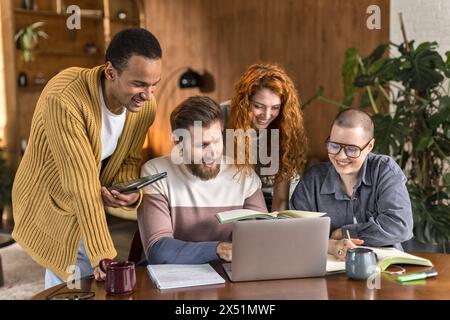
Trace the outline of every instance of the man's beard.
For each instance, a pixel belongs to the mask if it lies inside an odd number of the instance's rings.
[[[206,181],[212,179],[216,177],[220,171],[220,164],[216,164],[215,168],[209,168],[203,164],[186,164],[187,169],[195,176],[199,178],[204,181]]]

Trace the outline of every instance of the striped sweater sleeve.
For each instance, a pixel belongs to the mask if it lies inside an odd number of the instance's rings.
[[[73,208],[80,228],[88,256],[93,266],[97,266],[102,259],[116,257],[116,252],[107,225],[100,189],[99,174],[95,157],[84,127],[83,121],[73,114],[69,110],[56,96],[47,96],[47,107],[43,114],[43,120],[50,145],[51,155],[54,159],[56,164],[64,192],[72,199]]]

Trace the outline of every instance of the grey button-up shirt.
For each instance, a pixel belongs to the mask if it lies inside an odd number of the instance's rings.
[[[408,240],[412,237],[413,220],[410,200],[406,185],[406,178],[401,169],[391,157],[369,153],[359,172],[357,183],[354,187],[352,198],[342,190],[340,176],[331,163],[320,163],[307,170],[299,182],[290,200],[290,208],[297,210],[324,212],[331,218],[331,233],[338,228],[342,228],[343,238],[346,234],[346,230],[349,230],[351,237],[362,239],[367,246],[394,246],[401,249],[401,242]]]

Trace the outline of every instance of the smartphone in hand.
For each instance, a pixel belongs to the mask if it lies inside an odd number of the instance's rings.
[[[108,189],[110,192],[114,190],[115,190],[123,194],[128,194],[136,192],[141,189],[148,185],[161,179],[166,177],[167,176],[167,172],[163,172],[157,174],[136,179],[121,183],[115,184],[109,187]]]

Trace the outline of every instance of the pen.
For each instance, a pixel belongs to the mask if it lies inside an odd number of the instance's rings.
[[[350,242],[352,242],[351,239],[351,237],[348,228],[346,231],[347,237]]]
[[[429,270],[421,272],[405,275],[399,276],[397,277],[397,281],[400,282],[404,282],[408,281],[424,279],[430,277],[436,276],[438,275],[437,271],[433,270]]]

